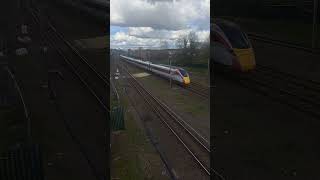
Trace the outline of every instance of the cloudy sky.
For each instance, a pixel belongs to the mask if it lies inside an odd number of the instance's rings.
[[[110,14],[111,36],[110,38],[111,48],[120,48],[124,49],[141,47],[148,48],[160,48],[160,41],[167,41],[169,44],[169,48],[175,48],[175,40],[181,35],[187,34],[191,31],[195,31],[198,37],[199,41],[202,41],[209,36],[210,28],[210,0],[110,0]]]

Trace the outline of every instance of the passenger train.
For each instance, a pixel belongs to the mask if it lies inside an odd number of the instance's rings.
[[[239,26],[232,22],[226,20],[220,19],[214,19],[212,26],[211,36],[213,39],[213,62],[221,64],[230,67],[235,70],[243,72],[247,72],[254,69],[256,65],[254,52],[250,41],[246,33],[241,30]]]
[[[121,55],[120,56],[127,62],[133,64],[139,67],[144,69],[161,76],[162,77],[169,79],[171,78],[172,80],[178,84],[186,86],[186,85],[190,84],[190,78],[188,72],[183,69],[178,67],[172,66],[171,67],[166,65],[164,65],[154,64],[148,61],[143,61],[133,58]]]

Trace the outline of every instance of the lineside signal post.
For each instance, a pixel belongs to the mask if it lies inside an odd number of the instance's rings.
[[[168,58],[169,62],[169,66],[170,70],[169,69],[170,81],[170,88],[172,88],[172,82],[171,69],[171,53],[169,50],[168,54],[169,52]]]

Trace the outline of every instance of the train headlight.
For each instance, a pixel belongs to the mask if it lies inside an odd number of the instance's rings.
[[[184,77],[183,80],[184,80],[184,84],[190,84],[190,78],[188,77]]]

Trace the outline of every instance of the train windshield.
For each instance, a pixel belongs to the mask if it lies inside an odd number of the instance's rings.
[[[182,76],[187,77],[188,77],[188,75],[186,71],[182,69],[179,69],[179,70],[182,75]]]
[[[223,25],[219,27],[224,31],[224,32],[228,38],[233,47],[233,48],[242,49],[246,49],[250,47],[250,45],[246,35],[240,30],[237,28],[232,27]]]

